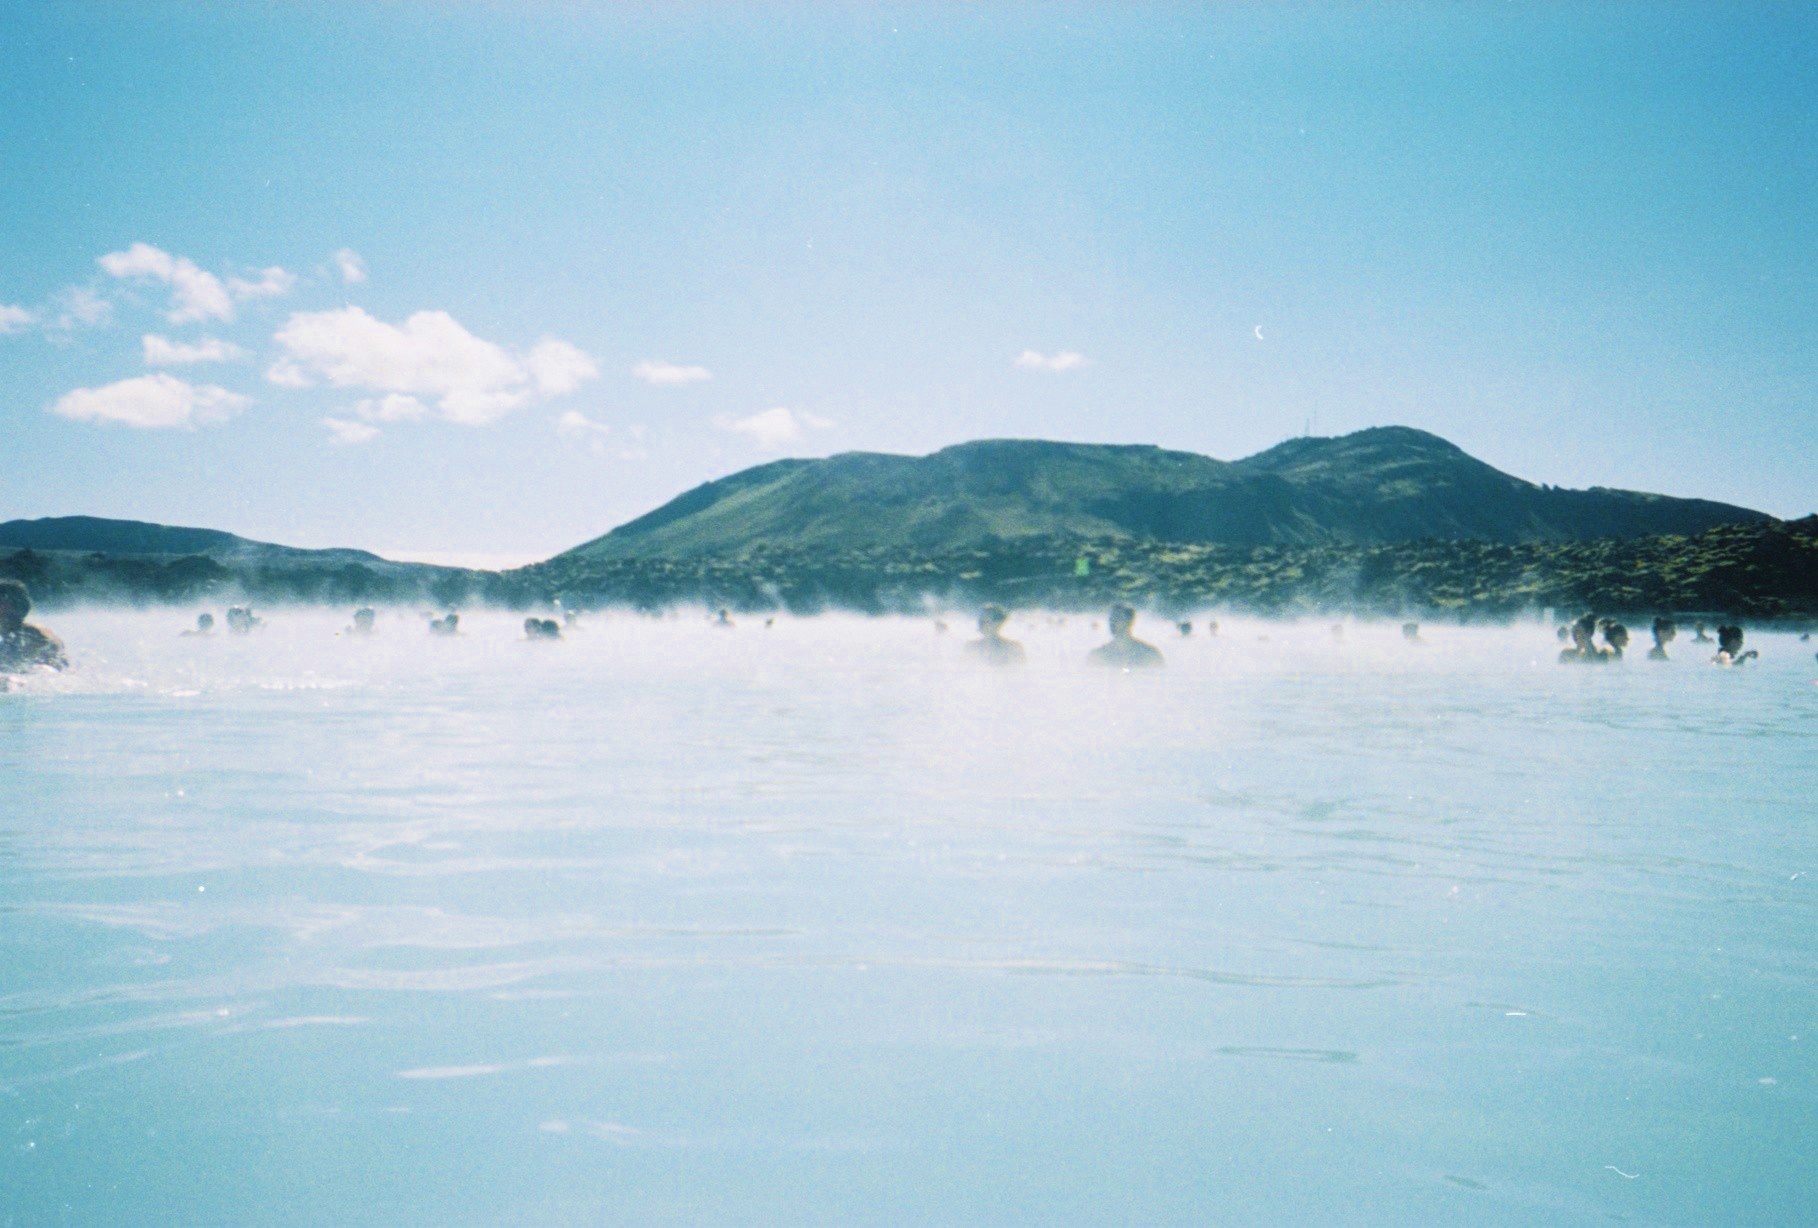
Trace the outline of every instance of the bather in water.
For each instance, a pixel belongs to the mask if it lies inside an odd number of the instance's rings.
[[[1405,641],[1412,643],[1424,643],[1420,634],[1420,624],[1416,622],[1408,622],[1403,624],[1401,630]]]
[[[459,615],[451,611],[442,618],[438,619],[432,618],[428,624],[428,630],[432,636],[452,637],[459,634]]]
[[[1190,637],[1193,633],[1193,625],[1191,621],[1181,621],[1177,623],[1178,632],[1183,638]]]
[[[198,615],[195,627],[179,633],[179,638],[204,638],[214,636],[215,620],[212,614],[204,612]]]
[[[1660,616],[1653,619],[1652,632],[1654,643],[1648,654],[1648,660],[1663,661],[1671,660],[1665,647],[1676,638],[1677,631],[1675,622],[1671,618]]]
[[[233,606],[229,608],[226,614],[226,622],[229,633],[237,635],[245,635],[264,625],[264,620],[256,616],[250,607]]]
[[[1571,646],[1561,651],[1558,658],[1560,663],[1604,663],[1611,658],[1596,646],[1595,639],[1598,623],[1595,615],[1587,613],[1575,621],[1570,627]]]
[[[527,640],[562,640],[561,626],[553,619],[541,619],[533,616],[525,619],[523,624]]]
[[[362,607],[353,613],[351,625],[343,632],[347,635],[361,637],[373,636],[375,629],[376,611],[370,607]]]
[[[1713,663],[1725,667],[1740,665],[1751,659],[1757,659],[1760,655],[1755,649],[1743,650],[1744,633],[1739,625],[1723,625],[1718,628],[1717,641],[1720,649],[1713,659]]]
[[[979,660],[992,665],[1014,665],[1023,663],[1025,659],[1024,649],[1021,643],[1003,638],[1001,632],[1007,621],[1007,613],[998,605],[986,605],[979,614],[978,625],[981,637],[965,645],[968,654]]]
[[[1706,626],[1703,621],[1696,621],[1694,625],[1695,633],[1693,643],[1709,643],[1713,642],[1711,638],[1707,633]]]
[[[1620,660],[1630,639],[1630,635],[1625,625],[1615,620],[1605,619],[1599,624],[1606,646],[1604,652],[1607,660]]]
[[[729,629],[734,628],[736,624],[732,620],[727,609],[722,608],[718,611],[717,616],[714,621],[714,626]]]
[[[1136,614],[1134,609],[1126,604],[1112,607],[1108,619],[1112,640],[1091,652],[1089,659],[1093,664],[1127,669],[1157,667],[1165,665],[1165,659],[1157,649],[1133,637],[1132,630]]]
[[[41,667],[59,671],[68,668],[69,664],[63,643],[53,632],[23,621],[32,608],[29,592],[23,582],[0,579],[0,673],[20,673]]]

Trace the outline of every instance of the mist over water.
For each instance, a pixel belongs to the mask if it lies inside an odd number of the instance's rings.
[[[1429,628],[1414,646],[1393,625],[1224,621],[1218,638],[1141,620],[1169,667],[1149,674],[1089,670],[1090,618],[1013,617],[1028,665],[990,671],[924,620],[760,619],[589,617],[561,643],[525,643],[519,617],[464,615],[459,639],[431,639],[417,615],[382,611],[374,638],[343,638],[343,611],[274,613],[254,636],[181,640],[172,614],[58,614],[77,669],[0,695],[0,1224],[1182,1223],[1792,1224],[1812,1217],[1818,1125],[1818,661],[1790,634],[1750,633],[1761,661],[1724,671],[1683,631],[1670,662],[1562,669],[1551,627]]]

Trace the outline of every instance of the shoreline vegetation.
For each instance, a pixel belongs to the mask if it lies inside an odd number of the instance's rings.
[[[613,559],[571,554],[503,573],[390,561],[354,552],[272,551],[221,554],[0,548],[0,577],[24,581],[43,610],[100,604],[167,608],[252,602],[263,605],[405,605],[433,608],[622,608],[649,611],[698,604],[744,612],[912,614],[990,604],[1083,611],[1125,601],[1164,614],[1204,610],[1279,617],[1347,615],[1466,622],[1505,621],[1555,611],[1590,609],[1617,616],[1665,613],[1794,622],[1818,621],[1818,515],[1798,520],[1724,524],[1697,534],[1518,543],[1430,539],[1360,545],[1244,546],[1063,534],[1024,536],[933,550],[893,547],[847,549],[754,547],[735,553]]]

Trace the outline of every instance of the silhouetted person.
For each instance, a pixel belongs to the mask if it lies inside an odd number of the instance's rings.
[[[429,633],[434,636],[451,637],[459,634],[459,615],[451,610],[441,619],[431,619],[428,625]]]
[[[967,644],[966,651],[975,658],[992,665],[1012,665],[1024,663],[1025,658],[1024,648],[1020,643],[1003,638],[1001,632],[1009,616],[999,605],[986,605],[981,611],[978,620],[978,628],[982,637]]]
[[[1575,621],[1570,628],[1572,645],[1559,653],[1559,663],[1603,663],[1608,659],[1603,651],[1596,647],[1594,640],[1597,629],[1597,620],[1594,614],[1587,613]]]
[[[1217,620],[1209,620],[1207,626],[1207,636],[1216,638],[1220,632],[1219,624]]]
[[[1717,640],[1720,649],[1713,659],[1714,663],[1724,667],[1738,665],[1759,657],[1757,650],[1743,650],[1744,633],[1740,626],[1732,625],[1719,626]]]
[[[730,629],[734,627],[735,623],[731,620],[728,610],[723,608],[718,611],[714,624],[717,627]]]
[[[233,606],[227,610],[226,621],[229,632],[236,635],[245,635],[263,625],[263,620],[254,615],[250,607]]]
[[[1119,605],[1112,608],[1109,615],[1110,642],[1092,651],[1089,658],[1094,664],[1126,669],[1158,667],[1166,664],[1162,654],[1151,645],[1134,638],[1132,630],[1136,614],[1134,609],[1127,605]]]
[[[1711,638],[1707,633],[1705,624],[1701,621],[1695,621],[1695,634],[1693,642],[1698,643],[1709,643],[1713,642]]]
[[[1569,642],[1571,638],[1570,628],[1563,623],[1556,628],[1556,638],[1560,643],[1564,644]]]
[[[1653,619],[1652,632],[1654,643],[1648,654],[1648,660],[1664,661],[1671,660],[1665,647],[1677,637],[1676,623],[1670,618],[1662,616]]]
[[[375,629],[376,611],[370,607],[362,607],[353,613],[351,625],[346,629],[345,634],[361,637],[371,636]]]
[[[1183,638],[1190,637],[1193,633],[1193,624],[1189,621],[1181,621],[1177,623],[1178,632]]]
[[[205,613],[198,614],[195,628],[180,632],[180,638],[201,637],[211,637],[214,633],[215,620],[212,613]]]
[[[29,592],[23,582],[0,579],[0,673],[20,672],[42,666],[55,670],[65,670],[69,664],[63,643],[54,633],[23,621],[32,608]]]
[[[525,619],[523,626],[528,640],[560,640],[562,636],[561,627],[554,619],[545,619],[531,617]]]
[[[1617,621],[1605,619],[1601,622],[1600,627],[1606,644],[1605,657],[1609,660],[1620,660],[1629,641],[1630,636],[1626,626]]]
[[[1405,641],[1412,643],[1422,643],[1419,623],[1415,622],[1403,623],[1401,630]]]

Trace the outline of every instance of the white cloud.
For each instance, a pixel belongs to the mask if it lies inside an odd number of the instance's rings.
[[[1022,369],[1043,370],[1053,372],[1063,372],[1080,368],[1089,363],[1083,354],[1073,351],[1060,351],[1050,356],[1033,350],[1025,350],[1013,360],[1015,366]]]
[[[211,319],[232,320],[234,313],[233,301],[221,281],[186,258],[176,256],[140,241],[124,251],[109,253],[99,258],[99,266],[111,276],[123,279],[151,279],[164,282],[172,287],[172,305],[165,317],[174,323]]]
[[[56,298],[60,311],[53,325],[58,329],[67,331],[80,327],[93,327],[105,323],[112,314],[112,304],[93,290],[84,286],[76,286],[63,292]]]
[[[775,450],[788,443],[798,440],[810,429],[828,429],[834,425],[832,421],[807,413],[778,406],[738,420],[724,415],[714,418],[714,425],[721,429],[747,435],[765,450]]]
[[[258,271],[259,278],[256,282],[238,278],[230,278],[226,287],[234,299],[240,300],[267,297],[280,297],[288,293],[296,283],[296,276],[276,265]]]
[[[280,358],[267,369],[266,378],[268,382],[281,387],[299,389],[313,387],[313,382],[298,364],[288,359]]]
[[[227,362],[246,358],[246,352],[239,347],[219,339],[205,337],[195,345],[176,342],[160,335],[148,334],[142,337],[143,358],[146,364],[156,366]]]
[[[248,399],[214,385],[193,385],[163,372],[124,380],[97,388],[72,390],[51,406],[52,412],[72,420],[115,422],[141,429],[189,428],[198,425],[219,422],[250,403]]]
[[[572,392],[584,382],[599,375],[598,367],[590,356],[573,345],[557,339],[546,338],[533,348],[524,361],[539,392],[545,396],[555,396]]]
[[[402,394],[390,394],[381,398],[363,400],[354,405],[355,413],[369,421],[395,422],[421,420],[429,411],[417,398]]]
[[[682,366],[659,360],[648,360],[639,363],[631,369],[634,377],[647,383],[659,386],[680,386],[710,380],[712,376],[710,371],[700,366]]]
[[[534,400],[567,392],[597,373],[590,358],[568,343],[545,339],[523,360],[502,347],[474,336],[444,311],[422,311],[409,316],[401,326],[384,323],[356,306],[328,311],[293,314],[274,338],[287,353],[267,376],[277,383],[317,375],[334,385],[432,397],[443,418],[466,425],[487,425]]]
[[[557,420],[556,429],[563,436],[573,438],[584,438],[604,436],[612,433],[609,425],[593,421],[578,411],[568,411]]]
[[[381,432],[378,428],[361,421],[337,418],[331,416],[322,418],[322,424],[328,427],[330,432],[330,443],[337,446],[350,446],[366,443],[379,436]]]
[[[32,324],[37,318],[33,312],[19,306],[0,304],[0,335],[5,335],[19,331]]]
[[[365,262],[358,253],[349,248],[342,248],[333,253],[332,258],[345,284],[356,284],[364,282],[369,278]]]

